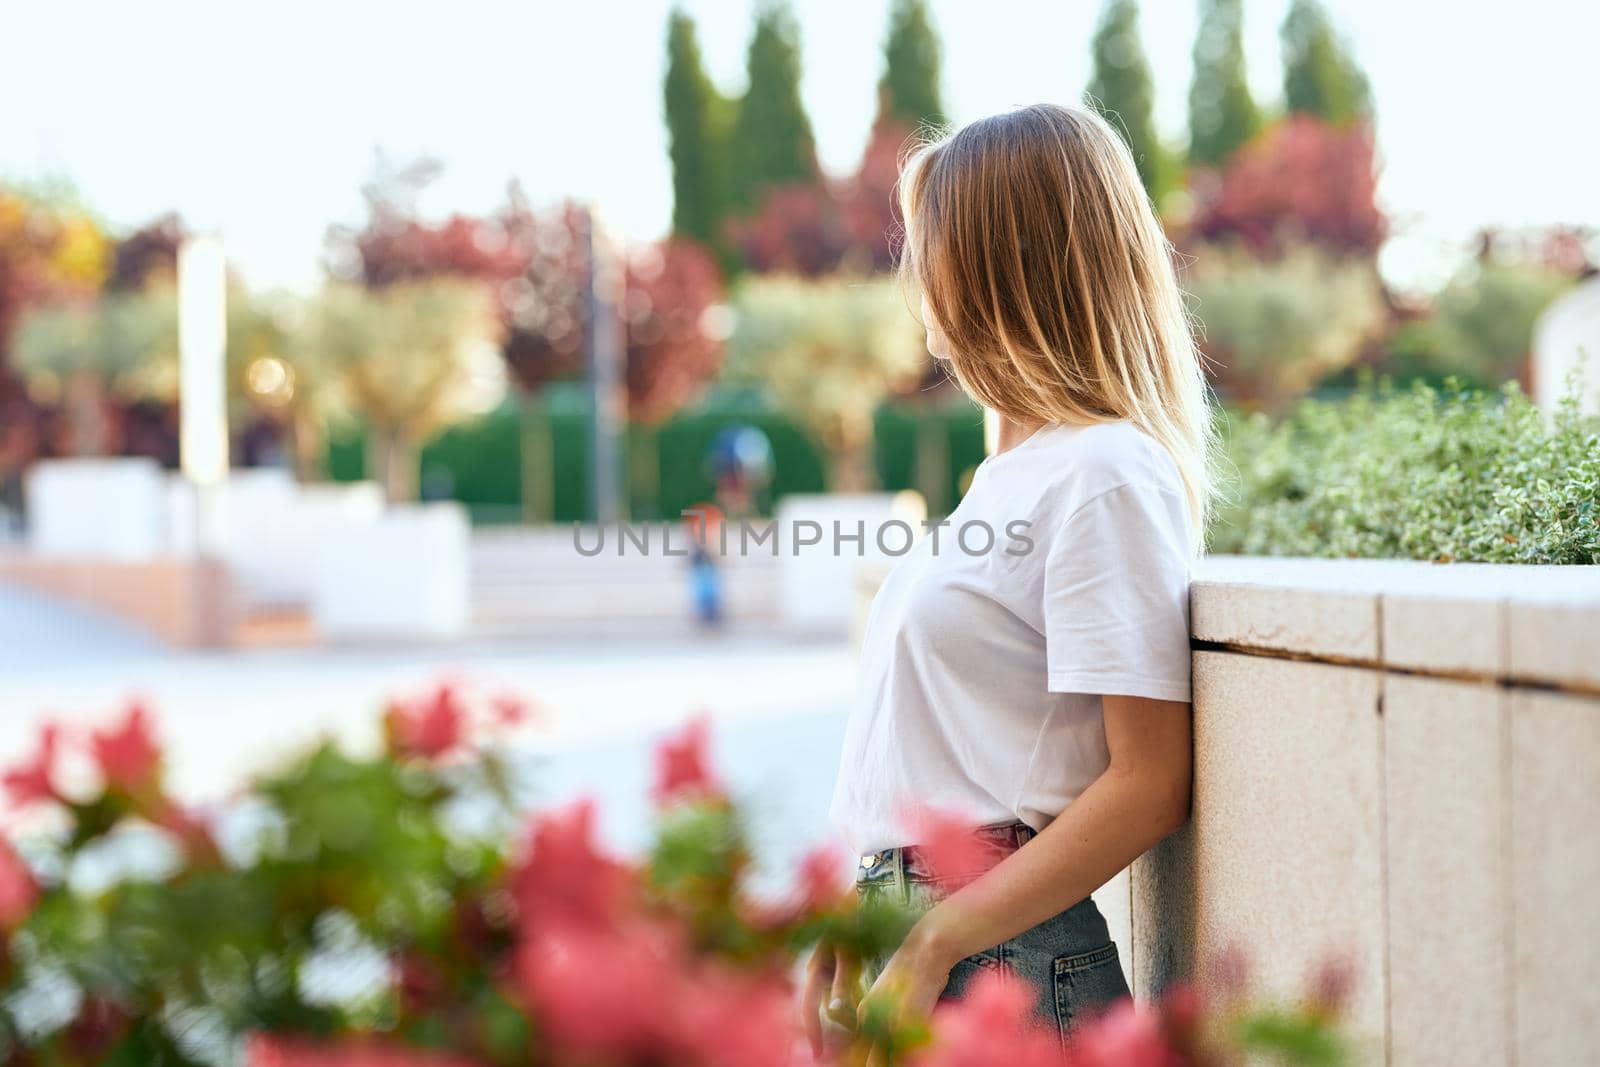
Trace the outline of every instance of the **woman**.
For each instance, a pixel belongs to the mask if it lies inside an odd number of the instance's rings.
[[[903,898],[922,913],[902,944],[879,969],[867,999],[893,993],[905,1009],[921,1012],[957,996],[978,972],[997,967],[1037,987],[1039,1014],[1066,1035],[1077,1020],[1128,992],[1116,951],[1090,894],[1187,819],[1191,770],[1188,580],[1205,522],[1211,428],[1204,379],[1174,274],[1172,255],[1124,144],[1101,118],[1086,112],[1043,104],[984,119],[913,153],[901,177],[901,199],[907,230],[904,268],[921,293],[929,350],[999,422],[998,449],[981,464],[948,526],[932,530],[894,569],[874,600],[861,659],[861,697],[848,726],[831,815],[860,858],[859,889]],[[931,871],[906,815],[922,809],[959,815],[977,827],[990,859],[974,872]],[[850,969],[826,947],[809,964],[803,1007],[814,1045],[822,1043],[820,1015],[856,1017]],[[998,537],[956,535],[986,526]]]

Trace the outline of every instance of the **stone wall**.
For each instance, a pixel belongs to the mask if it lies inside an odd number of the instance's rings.
[[[1261,992],[1294,995],[1317,964],[1332,955],[1347,957],[1357,976],[1351,1019],[1377,1061],[1405,1064],[1544,1064],[1589,1062],[1600,1041],[1600,681],[1600,569],[1212,557],[1202,562],[1193,591],[1196,783],[1192,822],[1098,895],[1114,923],[1131,935],[1130,969],[1136,992],[1148,996],[1227,945],[1244,951]]]

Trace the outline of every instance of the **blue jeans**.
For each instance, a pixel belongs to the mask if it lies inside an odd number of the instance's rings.
[[[958,1000],[980,974],[996,968],[1029,984],[1037,993],[1036,1015],[1065,1040],[1075,1026],[1130,993],[1105,922],[1093,900],[1088,898],[1005,942],[961,960],[952,970],[941,1000]],[[879,894],[916,912],[929,909],[950,890],[950,882],[966,880],[933,876],[914,849],[892,849],[862,857],[857,873],[857,889],[864,899]],[[984,828],[978,834],[995,846],[997,856],[1021,846],[1034,835],[1031,829],[1021,824]],[[868,960],[868,980],[887,963],[886,959]]]

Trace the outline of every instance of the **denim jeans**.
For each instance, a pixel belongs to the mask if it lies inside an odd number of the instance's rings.
[[[1088,898],[1005,942],[961,960],[952,970],[940,1001],[959,1000],[976,977],[995,968],[1025,982],[1037,992],[1037,1017],[1065,1040],[1075,1026],[1130,993],[1105,922],[1093,900]],[[857,873],[857,889],[864,899],[879,894],[916,912],[928,910],[950,891],[951,884],[967,878],[937,877],[925,868],[914,849],[892,849],[862,857]],[[997,856],[1023,845],[1034,833],[1023,824],[982,828],[979,835],[995,845]],[[868,960],[869,980],[887,963],[886,959]]]

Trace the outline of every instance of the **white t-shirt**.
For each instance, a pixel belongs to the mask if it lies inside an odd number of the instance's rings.
[[[1111,693],[1177,701],[1190,700],[1188,590],[1193,551],[1184,491],[1175,463],[1158,443],[1128,422],[1048,427],[981,463],[964,498],[944,526],[931,528],[893,569],[873,601],[861,656],[858,696],[847,727],[830,819],[860,854],[907,844],[907,816],[924,805],[986,824],[1019,821],[1041,830],[1109,766],[1100,697]]]

